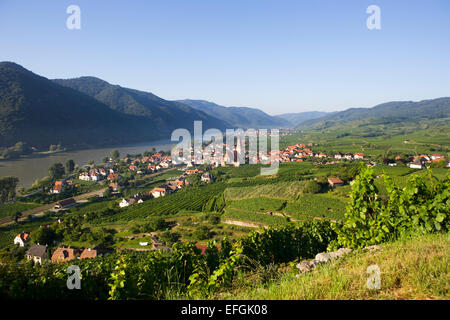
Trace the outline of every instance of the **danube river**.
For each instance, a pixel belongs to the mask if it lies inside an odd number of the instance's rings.
[[[48,175],[48,169],[51,164],[60,162],[64,165],[67,160],[72,159],[76,165],[81,166],[86,165],[90,160],[94,160],[97,164],[102,163],[102,159],[106,156],[109,156],[112,150],[118,150],[122,159],[127,154],[134,154],[150,151],[153,146],[157,150],[170,150],[172,145],[176,143],[165,140],[160,140],[147,143],[143,143],[123,146],[82,150],[56,153],[47,155],[33,155],[29,157],[19,159],[12,161],[0,161],[0,177],[9,176],[13,176],[19,178],[19,186],[30,187],[36,179],[40,179]]]

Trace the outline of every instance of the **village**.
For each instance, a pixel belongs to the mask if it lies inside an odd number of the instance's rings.
[[[109,158],[105,165],[84,166],[74,175],[56,181],[47,193],[55,195],[62,193],[67,188],[77,186],[75,180],[86,182],[93,182],[106,187],[97,197],[107,197],[113,195],[120,195],[129,178],[135,175],[143,176],[160,174],[168,170],[175,170],[182,173],[166,178],[164,183],[155,186],[147,191],[138,192],[130,197],[123,197],[116,204],[121,209],[172,194],[193,184],[193,177],[199,177],[194,179],[204,184],[208,184],[216,180],[209,171],[215,168],[231,166],[238,167],[246,163],[268,164],[272,161],[278,161],[284,163],[311,161],[316,165],[333,165],[349,161],[365,161],[367,166],[374,166],[378,164],[362,153],[341,153],[327,154],[323,152],[313,152],[311,148],[319,146],[315,143],[290,145],[277,151],[265,153],[261,152],[249,159],[249,152],[245,152],[238,139],[237,145],[228,148],[233,150],[231,158],[229,154],[222,157],[215,156],[211,145],[206,145],[200,156],[200,164],[196,161],[196,156],[192,148],[190,158],[182,158],[188,164],[173,162],[170,155],[156,152],[148,156],[131,156],[120,159]],[[33,243],[26,252],[26,259],[39,263],[46,261],[54,263],[76,259],[94,258],[112,251],[107,249],[101,246],[90,248],[57,246],[50,255],[47,244]],[[444,156],[440,154],[433,154],[429,156],[424,154],[419,156],[403,157],[398,156],[384,161],[383,165],[394,166],[399,164],[415,169],[423,169],[427,164],[436,163],[444,163],[449,166]],[[140,250],[171,249],[159,241],[157,232],[129,235],[125,239],[132,239],[147,236],[149,240],[139,242]],[[55,202],[52,212],[64,211],[87,201],[77,201],[72,197]],[[21,247],[28,246],[31,238],[29,232],[22,232],[13,239],[13,243]],[[327,176],[327,182],[330,188],[342,187],[346,182],[338,176]],[[203,245],[196,245],[202,252],[207,248]],[[60,217],[56,223],[60,223],[65,219]]]

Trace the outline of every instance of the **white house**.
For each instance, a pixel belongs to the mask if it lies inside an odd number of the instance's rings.
[[[18,244],[20,247],[24,247],[25,243],[27,243],[30,239],[30,233],[26,232],[25,232],[18,234],[14,239],[14,244]]]
[[[119,203],[119,207],[121,208],[129,206],[130,204],[128,200],[123,198],[121,202]]]
[[[415,161],[410,163],[407,165],[411,168],[418,169],[422,169],[424,168],[422,162],[418,160]]]

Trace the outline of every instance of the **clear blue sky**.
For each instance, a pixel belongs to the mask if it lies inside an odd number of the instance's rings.
[[[203,99],[226,105],[258,107],[270,114],[316,110],[340,110],[350,107],[369,107],[383,102],[395,100],[419,100],[450,95],[450,1],[354,0],[327,1],[323,0],[296,1],[274,0],[183,0],[107,1],[98,0],[16,1],[0,0],[0,61],[14,61],[35,72],[49,78],[69,78],[87,75],[96,76],[114,84],[152,92],[165,99]],[[81,7],[81,30],[67,30],[66,25],[66,9],[71,3]],[[366,26],[367,6],[375,4],[381,8],[381,30],[368,30]]]

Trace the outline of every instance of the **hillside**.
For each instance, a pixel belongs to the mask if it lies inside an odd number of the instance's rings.
[[[392,243],[380,245],[380,249],[375,251],[359,250],[316,269],[297,278],[294,273],[283,273],[278,280],[274,280],[267,286],[260,284],[237,288],[220,296],[221,299],[296,300],[325,299],[329,300],[380,299],[448,299],[449,295],[448,281],[449,277],[449,262],[450,238],[448,233],[423,236],[411,239],[403,239]],[[366,268],[371,265],[377,265],[381,272],[380,280],[381,290],[369,290],[366,285],[369,275]]]
[[[224,129],[226,126],[223,121],[183,104],[164,100],[150,93],[115,86],[97,78],[87,77],[77,79],[52,81],[36,74],[12,62],[0,62],[0,147],[9,147],[20,141],[25,142],[42,150],[47,150],[50,144],[61,144],[65,147],[74,148],[84,148],[107,145],[115,145],[169,138],[172,131],[177,128],[186,128],[192,131],[194,120],[203,120],[203,128],[215,128]]]
[[[450,114],[450,97],[441,98],[419,101],[420,102],[406,101],[390,102],[381,104],[370,108],[351,108],[344,111],[334,113],[299,124],[298,127],[302,129],[310,127],[317,128],[327,128],[351,121],[369,119],[373,122],[386,123],[391,123],[409,121],[417,121],[433,119],[448,118]]]
[[[296,126],[306,121],[319,118],[330,114],[332,114],[328,112],[314,111],[306,111],[308,112],[292,113],[287,113],[276,116],[274,117],[283,119],[289,122],[292,126]]]
[[[194,100],[187,99],[177,101],[187,105],[197,110],[200,110],[212,116],[218,117],[228,123],[233,127],[250,128],[263,128],[286,127],[290,126],[292,124],[285,119],[268,115],[259,109],[246,107],[226,107],[210,102],[202,100]]]
[[[151,128],[147,128],[144,119],[135,116],[125,115],[110,109],[105,105],[90,97],[75,90],[61,86],[14,63],[8,62],[0,62],[0,146],[9,146],[14,144],[19,140],[45,149],[51,144],[61,143],[65,146],[82,147],[103,144],[114,144],[146,138],[150,138],[157,133]]]
[[[93,77],[81,77],[73,79],[58,79],[52,80],[57,84],[77,90],[92,97],[108,106],[112,109],[121,113],[145,118],[148,122],[148,126],[156,129],[160,132],[165,133],[169,139],[170,132],[177,128],[185,128],[192,129],[194,120],[203,120],[203,127],[224,129],[225,127],[223,119],[219,120],[217,116],[200,111],[178,102],[165,100],[151,93],[122,87],[118,85],[113,85],[103,80]]]

